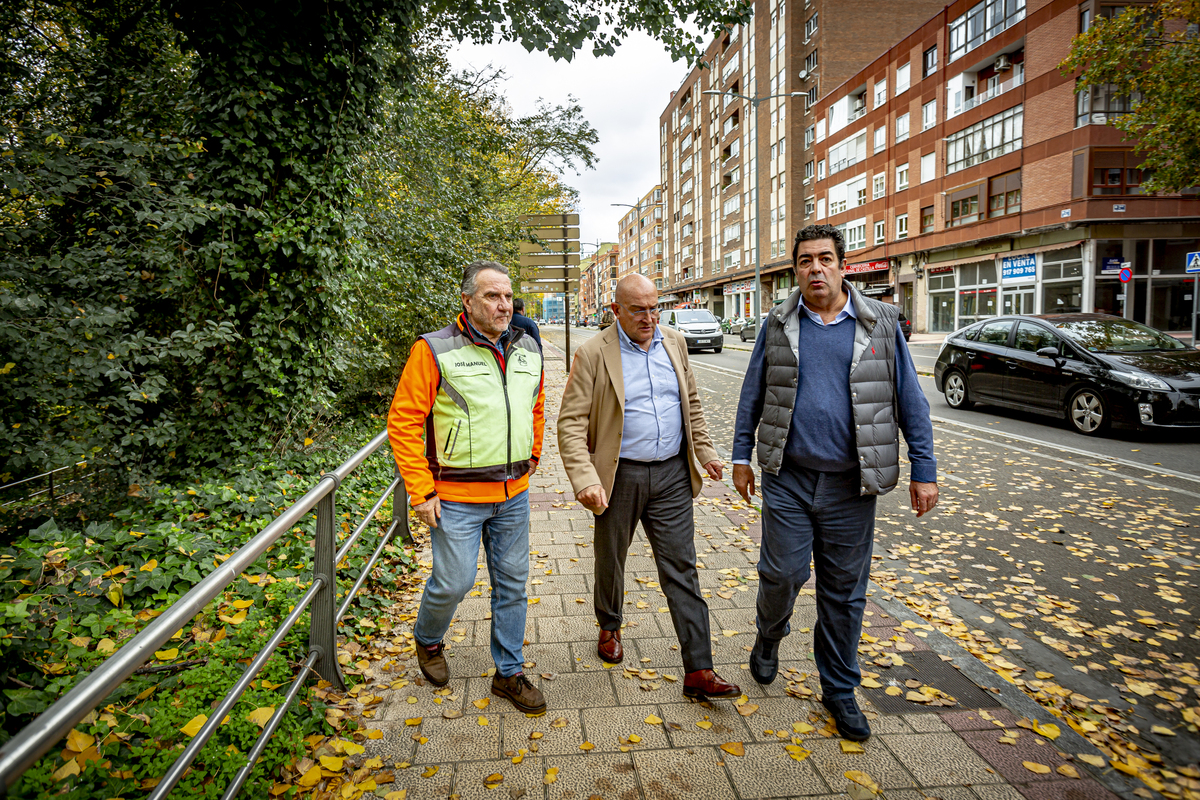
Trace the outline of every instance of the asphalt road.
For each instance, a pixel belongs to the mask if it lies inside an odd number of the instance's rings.
[[[950,634],[994,669],[1001,658],[1016,668],[1009,673],[1026,692],[1048,705],[1075,702],[1077,714],[1122,719],[1140,746],[1159,752],[1169,765],[1200,762],[1200,740],[1182,712],[1200,706],[1200,584],[1200,437],[1120,431],[1101,437],[1085,437],[1068,430],[1062,421],[981,406],[960,413],[949,408],[929,377],[921,381],[934,418],[941,498],[936,511],[919,520],[909,511],[904,486],[878,501],[874,581],[928,620],[955,626]],[[741,380],[750,355],[727,336],[724,352],[692,355],[709,429],[721,454],[729,456]],[[937,344],[913,347],[918,368],[931,369]],[[543,336],[561,348],[564,338],[562,326],[543,328]],[[572,348],[598,332],[594,329],[571,328]],[[1177,735],[1150,732],[1157,724]]]

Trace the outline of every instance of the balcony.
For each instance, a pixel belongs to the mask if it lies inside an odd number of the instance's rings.
[[[980,93],[963,102],[961,109],[954,110],[950,116],[956,116],[1024,84],[1024,73],[1023,64],[1019,64],[1014,72],[1013,77],[1006,81]]]

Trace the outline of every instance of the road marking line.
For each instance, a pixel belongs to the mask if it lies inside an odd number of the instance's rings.
[[[713,393],[718,393],[718,391],[704,386],[699,386],[698,388],[704,391],[710,392]]]
[[[1160,474],[1167,475],[1192,482],[1200,483],[1200,475],[1181,472],[1151,465],[1063,445],[1056,444],[1026,436],[992,429],[987,427],[936,416],[931,416],[932,421],[955,425],[978,431],[1009,438],[1033,444],[1050,447],[1058,450],[1126,466]]]
[[[715,366],[692,360],[691,359],[690,364],[696,367],[713,371],[722,374],[740,378],[744,378],[746,372],[740,372],[731,369]]]
[[[1200,499],[1200,493],[1185,490],[1169,486],[1162,486],[1143,479],[1117,472],[1111,472],[1099,466],[1087,464],[1056,456],[1052,454],[1035,451],[1002,442],[991,441],[965,433],[942,429],[943,433],[990,444],[1022,453],[1055,461],[1062,464],[1076,467],[1081,469],[1113,476],[1139,483],[1159,491],[1169,491]],[[1031,440],[1041,444],[1046,443],[1035,440]],[[1050,447],[1057,447],[1053,445],[1046,445]]]

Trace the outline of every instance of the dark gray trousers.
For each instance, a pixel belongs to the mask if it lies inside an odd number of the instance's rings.
[[[594,601],[596,616],[602,630],[616,631],[621,627],[624,597],[625,560],[637,523],[641,522],[653,552],[659,578],[681,649],[683,665],[686,672],[712,668],[709,613],[699,588],[694,539],[693,502],[686,450],[677,456],[660,462],[646,463],[622,459],[618,466],[608,507],[603,514],[595,518],[595,580]]]

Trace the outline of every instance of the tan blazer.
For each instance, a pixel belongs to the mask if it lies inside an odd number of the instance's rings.
[[[592,485],[601,484],[610,500],[622,441],[624,410],[624,391],[618,323],[610,326],[584,343],[576,352],[561,404],[558,420],[558,438],[560,453],[573,489],[576,493]],[[695,378],[688,361],[686,342],[681,333],[661,326],[664,347],[674,367],[678,379],[693,498],[698,496],[703,485],[699,466],[720,458],[711,442],[699,400]]]

